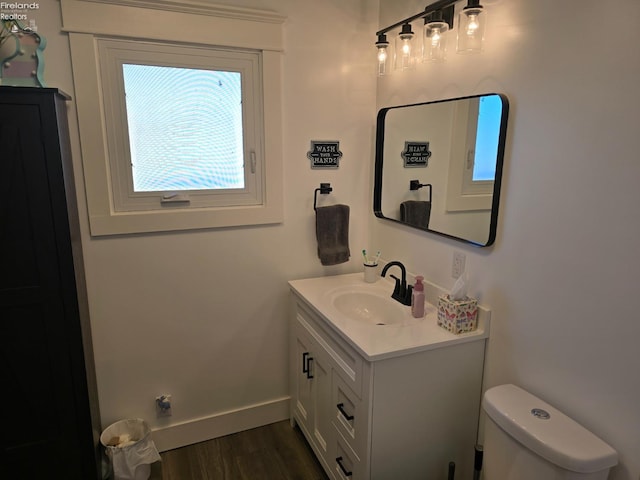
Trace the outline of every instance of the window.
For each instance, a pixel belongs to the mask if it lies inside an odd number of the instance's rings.
[[[496,172],[496,160],[498,156],[498,144],[500,136],[500,119],[502,115],[502,102],[499,96],[482,96],[479,102],[478,125],[475,142],[475,153],[473,168],[472,181],[494,181]]]
[[[127,211],[255,205],[262,203],[262,112],[260,106],[260,58],[258,52],[212,48],[207,49],[123,40],[97,39],[101,67],[101,76],[107,122],[106,126],[110,172],[112,178],[114,210],[118,212]]]
[[[154,8],[151,3],[134,0],[121,0],[117,4],[101,1],[61,0],[64,30],[69,32],[88,210],[92,235],[101,235],[279,223],[283,217],[282,171],[281,81],[282,17],[267,11],[186,2],[181,5],[165,3]]]
[[[452,131],[451,158],[448,175],[446,202],[446,211],[491,211],[498,154],[498,147],[503,109],[502,99],[497,95],[484,95],[477,97],[472,97],[465,101],[456,103],[451,127]],[[464,142],[453,141],[459,138],[467,138]]]
[[[498,152],[498,144],[500,129],[500,120],[502,113],[502,101],[498,95],[480,97],[470,102],[469,109],[469,129],[467,143],[467,163],[464,173],[462,194],[492,194],[493,190]]]

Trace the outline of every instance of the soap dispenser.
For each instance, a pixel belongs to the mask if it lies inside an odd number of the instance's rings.
[[[415,276],[416,281],[413,289],[411,307],[412,316],[416,318],[424,318],[425,295],[424,293],[423,276]]]

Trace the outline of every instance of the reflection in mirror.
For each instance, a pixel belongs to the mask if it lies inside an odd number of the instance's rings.
[[[424,103],[384,108],[379,111],[377,123],[376,156],[374,196],[374,212],[377,216],[480,246],[490,246],[495,239],[509,100],[502,94],[481,95]]]

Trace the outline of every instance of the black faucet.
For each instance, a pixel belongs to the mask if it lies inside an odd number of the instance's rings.
[[[399,279],[393,275],[389,275],[395,279],[395,287],[391,297],[402,304],[407,306],[411,305],[412,290],[414,286],[407,286],[406,279],[406,269],[402,263],[398,261],[393,261],[386,264],[381,273],[381,277],[385,277],[389,268],[393,266],[398,266],[401,270],[401,279]]]

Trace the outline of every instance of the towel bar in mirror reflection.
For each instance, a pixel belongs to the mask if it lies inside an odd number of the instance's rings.
[[[428,194],[426,200],[427,201],[431,202],[432,196],[432,185],[430,184],[421,184],[419,180],[411,180],[410,183],[409,190],[412,191],[419,190],[419,189],[424,187],[428,187]]]
[[[374,214],[379,217],[478,246],[489,246],[495,242],[509,104],[507,97],[502,94],[491,93],[422,103],[381,108],[377,120],[374,196]],[[419,161],[407,162],[407,153],[414,155]],[[415,150],[408,152],[407,144]],[[418,171],[420,180],[415,179]]]

